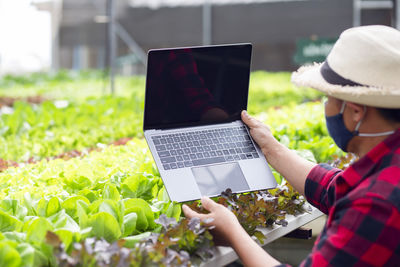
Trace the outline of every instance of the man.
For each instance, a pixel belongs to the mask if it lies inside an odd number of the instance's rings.
[[[326,164],[316,165],[301,158],[277,141],[265,125],[243,112],[242,119],[249,127],[251,135],[260,146],[268,162],[290,182],[313,205],[328,215],[327,222],[312,251],[302,264],[306,266],[400,266],[400,32],[392,28],[384,26],[367,26],[349,29],[343,32],[324,63],[300,68],[292,77],[293,82],[300,86],[310,86],[327,94],[328,99],[324,106],[328,131],[336,143],[342,150],[355,153],[360,159],[344,171],[333,168]],[[211,224],[215,225],[214,234],[218,241],[232,246],[246,266],[273,266],[281,264],[269,255],[253,241],[241,227],[235,217],[229,210],[207,198],[202,198],[202,205],[211,212],[207,215],[196,213],[186,206],[182,208],[187,217],[215,218]]]

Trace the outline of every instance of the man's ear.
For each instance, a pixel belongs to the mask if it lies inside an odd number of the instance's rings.
[[[349,109],[351,118],[353,121],[358,122],[366,115],[366,110],[364,110],[364,107],[365,106],[350,102],[347,102],[346,105]]]

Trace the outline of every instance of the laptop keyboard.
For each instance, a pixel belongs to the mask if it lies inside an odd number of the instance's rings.
[[[220,128],[216,129],[196,131],[181,133],[159,135],[155,135],[151,137],[163,166],[164,170],[168,170],[180,168],[198,166],[210,164],[259,158],[259,157],[244,125],[238,127]]]

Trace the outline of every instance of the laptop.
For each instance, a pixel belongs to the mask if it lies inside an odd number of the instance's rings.
[[[182,202],[199,199],[203,196],[218,196],[229,187],[235,193],[240,193],[276,187],[276,182],[261,150],[252,139],[247,128],[241,120],[241,111],[247,109],[252,44],[232,44],[230,45],[219,45],[149,50],[148,55],[144,117],[144,135],[154,159],[171,201]]]

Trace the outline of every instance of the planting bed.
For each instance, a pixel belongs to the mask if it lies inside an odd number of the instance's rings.
[[[189,221],[183,218],[180,204],[170,201],[142,135],[142,116],[144,92],[144,77],[119,78],[117,95],[103,95],[102,77],[96,72],[75,73],[61,72],[55,75],[35,75],[28,77],[4,77],[0,82],[0,97],[13,100],[0,109],[0,266],[117,266],[187,266],[205,264],[221,264],[234,258],[229,250],[216,250],[209,229],[197,220]],[[289,84],[290,74],[256,72],[251,75],[249,106],[249,112],[268,124],[278,140],[308,159],[314,161],[330,161],[333,154],[341,155],[328,136],[324,123],[320,94],[310,90],[295,89]],[[247,232],[262,243],[267,232],[271,241],[318,215],[317,211],[305,213],[304,199],[287,184],[278,173],[273,172],[281,187],[273,190],[244,194],[237,196],[227,192],[215,200],[231,208]],[[197,202],[189,203],[193,208],[200,209]]]

